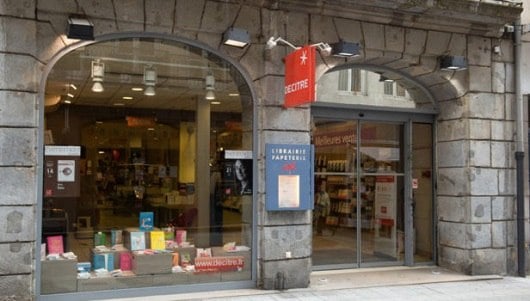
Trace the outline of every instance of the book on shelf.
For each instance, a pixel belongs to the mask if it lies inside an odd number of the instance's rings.
[[[114,268],[114,253],[105,253],[101,254],[95,253],[93,256],[93,264],[94,270],[100,269],[104,269],[108,271],[112,271]]]
[[[60,254],[64,253],[63,236],[61,235],[58,235],[54,236],[48,236],[47,239],[47,243],[48,253],[51,254]]]
[[[122,252],[124,253],[120,253],[120,259],[119,257],[120,262],[119,266],[122,271],[128,271],[132,270],[132,254],[128,252]]]
[[[145,232],[137,231],[132,231],[134,232],[130,232],[130,249],[131,251],[142,250],[146,249],[146,245]]]
[[[165,236],[163,231],[151,231],[150,234],[150,248],[154,250],[165,250],[166,245],[165,242]]]
[[[111,245],[113,246],[121,244],[123,244],[123,234],[122,230],[111,230]]]
[[[96,232],[94,235],[94,246],[101,246],[106,245],[106,234],[102,232]]]
[[[139,229],[142,231],[149,231],[153,230],[154,226],[154,213],[152,212],[140,212],[139,217]]]

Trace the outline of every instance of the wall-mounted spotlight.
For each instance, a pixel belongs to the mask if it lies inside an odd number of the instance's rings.
[[[93,25],[90,21],[82,17],[70,16],[68,19],[67,33],[67,37],[71,39],[90,40],[94,40]]]
[[[215,98],[215,92],[214,94],[215,86],[215,79],[213,75],[209,72],[206,77],[205,80],[205,88],[206,92],[205,97],[206,100],[214,100]]]
[[[144,95],[149,96],[155,96],[156,94],[155,87],[157,78],[157,74],[155,69],[151,66],[146,66],[144,69],[144,85],[146,86],[144,91]]]
[[[361,44],[357,43],[348,42],[341,40],[340,41],[331,45],[332,49],[331,55],[335,56],[346,57],[352,57],[359,56],[360,54],[360,45]]]
[[[223,37],[223,43],[226,45],[238,47],[242,48],[249,44],[250,42],[250,37],[248,31],[247,31],[243,29],[234,27],[230,27],[224,32]]]
[[[465,57],[461,56],[443,56],[439,58],[440,60],[440,68],[441,70],[452,71],[458,71],[467,69],[467,61]]]
[[[91,90],[96,93],[103,92],[104,88],[102,84],[105,70],[105,65],[98,59],[92,61],[91,68],[91,75],[93,82],[93,84]]]

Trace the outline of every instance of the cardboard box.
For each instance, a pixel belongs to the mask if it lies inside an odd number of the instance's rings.
[[[103,278],[77,279],[78,291],[82,292],[85,291],[95,291],[110,290],[114,289],[115,285],[115,278],[113,277],[101,277]]]
[[[172,263],[173,255],[170,253],[164,253],[148,255],[144,254],[133,254],[132,267],[132,271],[137,275],[162,274],[167,274],[171,273],[172,267]]]
[[[41,293],[43,294],[64,293],[77,291],[77,260],[47,260],[41,262]]]
[[[152,275],[153,285],[154,286],[162,286],[175,285],[188,284],[190,283],[190,279],[189,279],[192,274],[187,272],[178,272],[180,273],[164,274]]]
[[[118,277],[114,277],[114,281],[115,285],[114,289],[138,288],[143,287],[148,287],[153,286],[153,276],[151,275],[142,275],[140,276],[130,276]]]

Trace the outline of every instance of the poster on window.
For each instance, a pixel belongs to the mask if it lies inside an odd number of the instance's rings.
[[[222,178],[226,195],[252,195],[253,179],[252,174],[253,176],[252,165],[253,163],[251,151],[231,150],[226,150],[225,153],[222,174]]]
[[[396,235],[397,231],[396,216],[397,194],[397,185],[395,176],[376,176],[375,195],[375,201],[374,205],[375,213],[376,225],[375,229],[374,252],[393,257],[397,256],[397,239]]]
[[[44,152],[44,197],[80,197],[80,170],[79,165],[81,153],[81,146],[69,146],[47,145],[46,144]]]
[[[57,160],[58,167],[57,180],[59,182],[75,182],[75,160]]]

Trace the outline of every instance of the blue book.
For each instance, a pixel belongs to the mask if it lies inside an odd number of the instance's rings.
[[[93,266],[94,270],[100,269],[102,268],[108,270],[106,271],[110,271],[114,270],[114,254],[112,253],[103,253],[97,254],[97,253],[93,255]]]
[[[111,246],[114,246],[118,244],[123,244],[123,239],[122,230],[111,230]]]
[[[85,272],[90,272],[91,268],[91,263],[89,262],[80,262],[78,263],[77,264],[77,269],[78,273]]]
[[[149,231],[153,230],[154,226],[154,213],[152,212],[140,212],[139,219],[139,229],[142,231]]]

